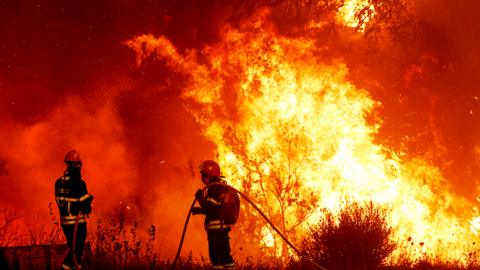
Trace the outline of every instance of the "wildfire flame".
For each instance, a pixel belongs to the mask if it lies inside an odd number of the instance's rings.
[[[368,0],[347,0],[339,9],[339,11],[337,15],[337,19],[341,22],[347,26],[356,28],[360,31],[364,31],[367,24],[371,17],[375,16],[375,10],[372,4],[370,4]]]
[[[298,239],[309,225],[317,220],[322,208],[335,209],[346,195],[357,201],[371,200],[391,207],[390,223],[397,229],[395,240],[401,242],[410,239],[421,244],[423,251],[446,260],[462,258],[463,251],[471,243],[478,226],[479,218],[472,219],[472,204],[449,192],[448,186],[439,169],[419,158],[409,158],[403,153],[395,153],[373,141],[381,122],[366,121],[380,103],[374,100],[367,91],[358,88],[347,80],[348,70],[341,60],[327,64],[323,62],[313,41],[308,38],[294,38],[281,36],[263,24],[264,16],[257,16],[237,30],[227,26],[223,31],[219,42],[198,52],[193,50],[180,54],[167,38],[142,35],[125,43],[136,51],[138,64],[151,54],[166,62],[174,71],[187,75],[183,96],[190,110],[203,129],[204,135],[217,145],[218,159],[229,182],[249,194],[289,236]],[[267,246],[274,248],[275,254],[285,254],[285,249],[274,244],[278,239],[261,226],[259,230]]]

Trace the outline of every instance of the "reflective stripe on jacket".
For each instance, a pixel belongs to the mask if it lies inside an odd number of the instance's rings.
[[[223,221],[219,220],[212,220],[205,224],[205,229],[208,230],[225,229],[230,229],[230,225],[224,223]]]
[[[77,216],[61,216],[61,224],[68,225],[75,224],[77,221]],[[84,223],[87,221],[86,216],[85,214],[81,214],[79,215],[78,216],[78,223]]]

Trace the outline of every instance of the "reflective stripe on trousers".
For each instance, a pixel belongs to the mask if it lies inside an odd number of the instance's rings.
[[[224,266],[224,269],[228,269],[233,270],[235,269],[235,264],[233,263],[229,264],[225,264]]]
[[[235,270],[236,268],[235,269],[235,265],[233,262],[232,264],[218,265],[212,265],[212,269],[222,269]]]
[[[61,268],[65,270],[69,270],[78,269],[74,266],[73,267],[73,268],[65,264],[62,264]],[[79,269],[83,268],[79,265],[79,267],[78,270]]]

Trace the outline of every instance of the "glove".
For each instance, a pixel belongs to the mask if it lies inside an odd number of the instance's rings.
[[[85,206],[83,211],[87,216],[87,218],[92,211],[92,208],[90,204]]]
[[[204,212],[202,208],[200,207],[193,207],[191,212],[192,212],[193,215],[202,214],[204,214]]]
[[[203,201],[204,197],[204,193],[202,189],[198,189],[195,194],[195,198],[201,203]]]
[[[88,215],[87,216],[91,213],[92,209],[92,202],[94,197],[91,195],[90,194],[90,198],[84,201],[83,210],[84,213]]]

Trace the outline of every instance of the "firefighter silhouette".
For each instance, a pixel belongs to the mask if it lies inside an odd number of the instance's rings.
[[[230,253],[230,239],[228,234],[231,229],[229,224],[222,217],[221,199],[226,191],[224,187],[215,185],[207,188],[205,193],[202,189],[197,190],[195,196],[200,206],[192,208],[192,215],[201,214],[206,215],[204,225],[207,233],[209,252],[209,256],[213,269],[235,269],[235,264],[233,258]],[[200,170],[202,181],[205,185],[218,182],[221,183],[226,183],[221,178],[220,167],[215,161],[207,160],[200,165]]]
[[[62,265],[62,269],[74,269],[81,268],[82,255],[87,234],[87,218],[91,211],[91,203],[94,197],[88,193],[86,185],[81,176],[82,161],[78,152],[74,150],[70,150],[65,156],[64,161],[67,167],[64,173],[55,183],[55,197],[57,205],[59,209],[60,215],[61,226],[66,238],[69,251],[64,260]],[[76,237],[74,236],[76,225]]]

